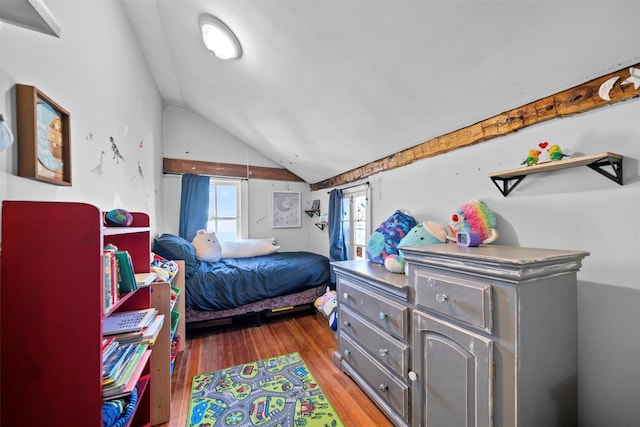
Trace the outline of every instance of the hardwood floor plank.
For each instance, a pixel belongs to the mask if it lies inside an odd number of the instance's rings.
[[[171,420],[159,427],[182,427],[186,425],[192,378],[196,375],[297,351],[305,362],[346,426],[351,427],[389,427],[393,425],[357,385],[348,376],[337,369],[333,363],[333,355],[337,348],[336,334],[329,327],[327,319],[320,314],[306,313],[270,318],[257,326],[251,322],[220,326],[207,330],[198,330],[187,337],[184,351],[177,355],[172,382]]]

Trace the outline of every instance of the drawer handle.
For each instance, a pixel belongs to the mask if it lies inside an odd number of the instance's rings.
[[[343,299],[347,300],[349,299],[349,295],[346,291],[343,295]]]
[[[379,385],[379,390],[383,393],[387,392],[388,388],[388,385],[383,383]]]
[[[348,357],[350,355],[350,351],[348,350],[344,350],[343,354],[344,354],[345,357]]]
[[[351,326],[350,322],[346,321],[344,321],[343,324],[344,327],[346,328]]]
[[[382,357],[386,356],[388,353],[388,349],[384,348],[382,348],[378,350],[379,355]]]
[[[408,373],[409,379],[413,382],[414,382],[418,379],[418,375],[413,371],[409,371]]]
[[[385,320],[387,318],[387,314],[383,312],[380,312],[379,315],[378,314],[380,320]]]
[[[448,295],[443,293],[438,293],[437,295],[436,293],[435,299],[438,303],[442,303],[448,301],[449,299]]]

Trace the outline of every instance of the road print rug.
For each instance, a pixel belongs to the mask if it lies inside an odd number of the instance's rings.
[[[187,424],[192,427],[252,427],[256,426],[295,427],[345,427],[298,352],[279,356],[200,375],[193,376]]]

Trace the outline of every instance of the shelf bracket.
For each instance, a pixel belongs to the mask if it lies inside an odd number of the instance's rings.
[[[317,210],[305,210],[306,213],[311,217],[313,217],[315,213],[318,216],[320,216],[320,211],[319,209]]]
[[[327,224],[325,223],[315,223],[316,227],[317,227],[321,230],[325,230],[324,229]]]
[[[514,190],[519,183],[527,176],[525,175],[517,175],[519,176],[508,177],[510,178],[498,177],[491,177],[491,179],[496,186],[505,198],[510,192]]]
[[[623,185],[623,178],[622,159],[618,159],[610,157],[605,158],[586,165],[591,169],[621,185]],[[603,169],[606,167],[611,167],[613,173],[606,169]]]

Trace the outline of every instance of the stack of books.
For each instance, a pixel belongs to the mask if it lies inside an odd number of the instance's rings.
[[[129,395],[135,387],[139,379],[149,357],[148,344],[142,343],[127,343],[121,344],[113,337],[103,339],[103,372],[102,387],[104,399],[111,399]]]
[[[104,319],[103,324],[103,336],[114,336],[119,343],[140,342],[153,345],[160,331],[164,322],[164,315],[158,315],[155,308],[144,309],[115,313]]]
[[[103,378],[102,383],[104,399],[111,399],[129,395],[137,383],[150,355],[150,347],[155,341],[164,323],[164,315],[158,315],[155,308],[144,309],[113,313],[103,320]]]

